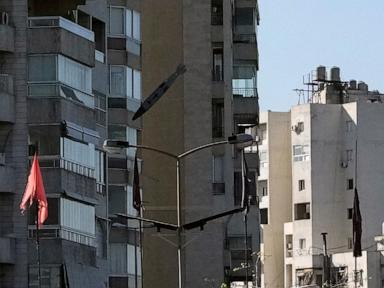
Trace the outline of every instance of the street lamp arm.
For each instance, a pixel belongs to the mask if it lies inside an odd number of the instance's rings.
[[[178,156],[176,155],[162,150],[148,146],[142,145],[132,145],[130,143],[128,148],[136,148],[140,149],[153,151],[170,157],[176,159],[178,159]]]
[[[231,210],[214,215],[192,222],[182,225],[182,228],[186,230],[194,229],[195,228],[199,227],[202,229],[205,224],[207,224],[207,222],[220,218],[237,213],[245,211],[244,210],[244,208],[237,208]]]
[[[221,141],[205,144],[182,153],[177,156],[178,159],[181,159],[189,155],[190,154],[194,153],[201,150],[211,147],[225,144],[229,143],[228,140],[224,140],[222,141]]]
[[[132,216],[120,213],[118,213],[114,215],[116,215],[119,217],[126,219],[136,220],[145,222],[150,223],[152,223],[155,227],[160,228],[162,228],[174,231],[178,230],[178,226],[170,223],[164,222],[159,221],[145,218],[134,216]]]

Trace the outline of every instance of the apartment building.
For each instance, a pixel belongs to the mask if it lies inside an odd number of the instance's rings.
[[[41,276],[41,287],[141,287],[141,252],[138,246],[138,231],[136,223],[124,223],[116,224],[112,216],[118,212],[137,215],[132,208],[131,187],[134,151],[108,158],[102,148],[103,139],[110,137],[137,143],[141,122],[130,122],[130,114],[140,105],[141,91],[141,62],[140,1],[71,1],[49,2],[37,0],[4,1],[0,2],[0,185],[0,287],[38,287],[38,273],[33,206],[29,215],[20,215],[19,204],[26,184],[31,156],[38,151],[49,207],[49,217],[40,232]]]
[[[290,112],[282,113],[270,112],[263,114],[260,127],[266,126],[266,146],[260,145],[261,166],[259,186],[268,185],[268,195],[262,196],[260,206],[263,236],[261,248],[261,261],[263,265],[262,287],[322,287],[324,283],[324,268],[323,233],[327,233],[327,249],[330,256],[330,279],[332,287],[355,287],[355,279],[358,287],[382,287],[382,278],[381,267],[382,255],[376,251],[375,236],[380,235],[384,215],[382,211],[383,200],[381,193],[383,186],[380,176],[383,172],[382,159],[384,145],[382,120],[384,109],[382,103],[383,95],[376,91],[369,91],[366,83],[353,80],[348,82],[340,81],[340,69],[336,67],[331,69],[329,78],[324,67],[319,67],[314,82],[317,88],[312,95],[309,102],[292,107]],[[354,192],[355,186],[359,192],[363,234],[362,239],[363,256],[357,259],[357,270],[355,266],[352,251],[352,219]],[[263,219],[263,214],[269,215],[268,222]],[[289,140],[281,142],[282,134]],[[275,231],[279,231],[280,236],[276,237]],[[284,266],[284,274],[280,273]],[[275,147],[272,143],[279,143]]]
[[[223,1],[219,0],[205,1],[148,0],[142,3],[142,36],[143,40],[142,63],[143,94],[148,95],[182,63],[186,66],[187,71],[143,117],[142,143],[177,155],[201,145],[222,140],[235,133],[251,131],[258,122],[258,98],[256,82],[258,67],[258,58],[256,32],[259,19],[257,0]],[[235,215],[207,223],[203,231],[193,230],[182,234],[181,253],[182,281],[183,287],[218,287],[224,282],[236,284],[254,281],[255,256],[259,250],[258,215],[256,204],[256,195],[252,197],[248,225],[248,246],[245,247],[245,233],[243,215]],[[193,153],[181,161],[181,184],[182,224],[238,207],[241,201],[241,159],[237,150],[228,145],[223,145]],[[149,151],[143,152],[144,217],[176,224],[176,164],[174,159]],[[176,235],[161,228],[160,232],[145,228],[144,239],[144,287],[178,287],[177,239]],[[253,176],[251,181],[254,187],[258,168],[257,146],[247,148],[248,165]]]

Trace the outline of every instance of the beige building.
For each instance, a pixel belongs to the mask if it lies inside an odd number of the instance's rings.
[[[264,141],[259,150],[267,155],[260,154],[261,166],[266,168],[262,159],[267,159],[267,170],[264,175],[268,182],[268,197],[262,197],[260,205],[261,216],[263,208],[268,209],[269,223],[262,225],[263,237],[260,258],[263,264],[262,287],[320,287],[323,283],[323,241],[321,233],[327,232],[328,253],[331,257],[331,284],[340,287],[354,287],[354,260],[352,256],[352,214],[354,187],[358,188],[363,224],[363,234],[362,238],[363,256],[357,259],[358,287],[382,287],[382,278],[380,266],[382,256],[376,252],[374,237],[381,234],[381,224],[384,220],[382,191],[384,187],[380,176],[383,172],[384,125],[382,120],[384,109],[382,103],[383,97],[380,93],[368,91],[368,86],[362,82],[356,85],[356,81],[344,82],[340,81],[339,68],[332,68],[330,78],[322,77],[325,68],[318,68],[315,81],[318,85],[308,103],[292,107],[291,111],[285,114],[284,124],[288,129],[279,133],[271,133],[275,122],[281,119],[280,114],[270,112],[262,115],[269,115],[261,123],[261,128],[265,124],[267,128],[267,149],[263,150]],[[282,140],[285,133],[290,148],[286,150],[289,156],[279,156],[278,162],[272,162],[286,147]],[[278,267],[284,267],[284,277],[277,276]],[[271,186],[274,181],[282,182],[280,187]],[[264,179],[261,167],[260,186]],[[284,230],[278,238],[274,232]],[[275,140],[280,146],[271,146]],[[286,175],[278,178],[274,175]],[[274,172],[275,168],[281,172]]]
[[[258,61],[256,30],[259,19],[257,1],[253,0],[219,1],[195,0],[149,0],[142,3],[142,63],[143,95],[148,95],[182,63],[186,66],[187,71],[143,117],[142,144],[178,154],[201,145],[225,139],[234,133],[244,132],[247,127],[255,126],[258,122],[258,98],[256,80]],[[223,218],[205,225],[204,231],[194,230],[183,233],[182,266],[184,287],[218,287],[223,282],[244,282],[247,269],[248,281],[252,282],[252,252],[258,252],[257,208],[253,204],[249,218],[247,261],[244,255],[244,226],[241,214]],[[241,178],[239,154],[228,145],[224,145],[194,153],[181,161],[181,184],[182,224],[239,207],[241,194],[238,183]],[[176,223],[176,164],[174,159],[148,151],[143,152],[143,196],[146,218]],[[147,228],[144,237],[144,287],[178,287],[176,236],[165,229],[159,233]],[[254,182],[258,163],[256,149],[248,149],[247,157]],[[252,203],[256,200],[255,194]]]

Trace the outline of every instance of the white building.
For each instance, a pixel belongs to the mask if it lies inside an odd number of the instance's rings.
[[[265,138],[260,146],[261,168],[259,182],[261,197],[260,208],[263,236],[260,260],[262,264],[262,287],[268,288],[289,287],[321,287],[323,280],[323,239],[321,233],[327,232],[328,254],[331,254],[331,279],[333,287],[355,287],[354,278],[354,259],[352,255],[352,213],[354,188],[357,187],[360,199],[360,208],[363,220],[362,246],[365,251],[357,261],[358,287],[382,287],[382,276],[380,272],[380,255],[376,251],[374,237],[381,234],[381,224],[384,219],[384,183],[381,177],[384,172],[384,113],[383,96],[377,92],[368,92],[368,86],[362,82],[357,86],[355,80],[348,83],[340,81],[339,68],[332,68],[331,77],[328,81],[322,68],[318,68],[317,80],[317,89],[309,102],[292,108],[290,112],[284,113],[267,112],[261,114],[261,123],[266,129]],[[263,192],[263,187],[267,184],[268,193]],[[265,214],[270,218],[265,221]]]

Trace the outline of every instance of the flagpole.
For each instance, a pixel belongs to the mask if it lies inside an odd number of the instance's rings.
[[[355,179],[355,192],[357,188],[357,135],[356,133],[355,150],[355,169],[354,173]],[[355,268],[354,279],[355,288],[357,288],[357,257],[358,256],[354,255],[355,260],[354,263]],[[353,245],[357,244],[355,242],[357,241],[353,241]],[[353,251],[355,251],[355,246],[354,248],[353,246],[354,250]],[[355,254],[354,252],[352,253]],[[355,195],[354,197],[356,197]],[[355,237],[354,235],[353,237]],[[357,134],[357,131],[356,132]]]
[[[139,236],[140,254],[140,263],[141,281],[141,287],[145,287],[143,285],[143,249],[142,242],[143,238],[142,227],[142,220],[139,220]],[[142,217],[142,205],[139,212],[140,218]]]
[[[38,217],[39,211],[38,202],[36,202],[36,215],[35,219],[36,227],[36,241],[37,257],[38,275],[38,287],[40,288],[41,286],[41,273],[40,256],[40,243],[39,230]]]

